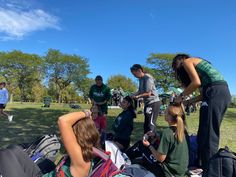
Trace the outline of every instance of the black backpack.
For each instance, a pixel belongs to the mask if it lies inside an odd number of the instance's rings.
[[[220,148],[217,153],[210,158],[209,162],[208,167],[204,173],[203,172],[203,177],[236,177],[236,153],[230,151],[228,147],[224,147],[226,148]]]

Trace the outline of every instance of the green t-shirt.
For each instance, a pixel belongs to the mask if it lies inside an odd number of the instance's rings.
[[[89,98],[94,100],[96,102],[100,102],[109,101],[109,99],[111,98],[111,94],[109,86],[108,88],[105,84],[102,84],[100,87],[95,84],[91,86],[89,93]],[[100,105],[102,112],[107,113],[107,102],[105,104],[101,105]]]
[[[66,177],[73,177],[70,172],[70,166],[71,162],[70,158],[67,158],[65,162],[62,167],[61,167]],[[42,177],[56,177],[56,169],[48,173],[43,175]],[[94,163],[93,162],[92,160],[91,165],[90,172],[92,172],[92,168]]]
[[[204,60],[203,60],[198,64],[197,64],[195,68],[196,68],[197,72],[198,73],[200,77],[202,87],[203,86],[205,86],[212,83],[221,81],[225,83],[226,83],[226,82],[223,77],[220,73],[220,72],[215,69],[210,63]]]
[[[169,127],[162,132],[160,143],[157,151],[162,154],[166,155],[166,158],[164,162],[162,162],[163,166],[163,170],[166,176],[167,177],[175,176],[176,177],[180,177],[184,175],[187,170],[188,164],[189,162],[188,147],[186,139],[184,138],[182,142],[178,142],[174,135],[175,133],[176,127]]]

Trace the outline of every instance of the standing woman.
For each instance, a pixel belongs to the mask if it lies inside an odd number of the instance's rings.
[[[144,118],[145,116],[144,124],[143,129],[144,127],[144,134],[148,132],[149,131],[155,132],[156,130],[156,122],[160,108],[161,103],[159,99],[159,97],[157,93],[156,88],[154,81],[154,79],[150,74],[144,73],[144,71],[141,65],[139,64],[134,64],[130,69],[132,74],[137,78],[139,79],[139,88],[137,92],[133,94],[132,98],[136,99],[143,98],[144,102]]]
[[[198,147],[199,161],[200,165],[205,169],[206,168],[210,158],[218,151],[219,142],[220,134],[220,126],[225,112],[231,100],[231,96],[228,87],[227,83],[219,72],[207,61],[200,58],[193,58],[188,55],[184,54],[179,54],[174,57],[172,64],[172,67],[175,73],[176,77],[185,89],[174,101],[178,103],[183,102],[185,97],[191,94],[199,87],[201,94],[197,97],[193,98],[188,101],[188,104],[193,103],[198,101],[202,101],[200,112],[200,116],[198,132]]]

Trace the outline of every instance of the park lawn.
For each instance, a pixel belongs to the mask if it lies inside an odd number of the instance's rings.
[[[14,144],[25,143],[33,141],[37,137],[46,134],[54,133],[58,134],[57,119],[60,115],[73,111],[77,111],[75,109],[71,109],[68,104],[52,104],[50,108],[42,108],[40,103],[14,103],[8,105],[6,111],[7,111],[14,115],[13,122],[9,122],[6,118],[1,117],[0,120],[1,129],[0,130],[0,147],[5,147],[10,144]],[[220,147],[228,146],[232,150],[236,152],[236,144],[235,140],[236,128],[236,108],[229,108],[226,113],[221,128],[221,132]],[[134,121],[134,129],[131,138],[133,143],[142,138],[143,128],[143,114],[138,114],[137,118]],[[196,112],[187,117],[188,130],[189,134],[196,134],[198,126],[198,112]],[[115,118],[121,111],[121,109],[109,109],[108,120],[108,131],[111,131],[110,127]],[[159,131],[160,130],[168,125],[164,120],[164,115],[159,116],[157,122]],[[81,105],[82,109],[85,109],[91,107],[88,105]]]

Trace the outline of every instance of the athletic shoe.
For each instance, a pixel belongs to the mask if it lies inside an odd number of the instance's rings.
[[[13,116],[14,115],[10,115],[9,117],[8,115],[8,121],[11,122],[12,122]]]

